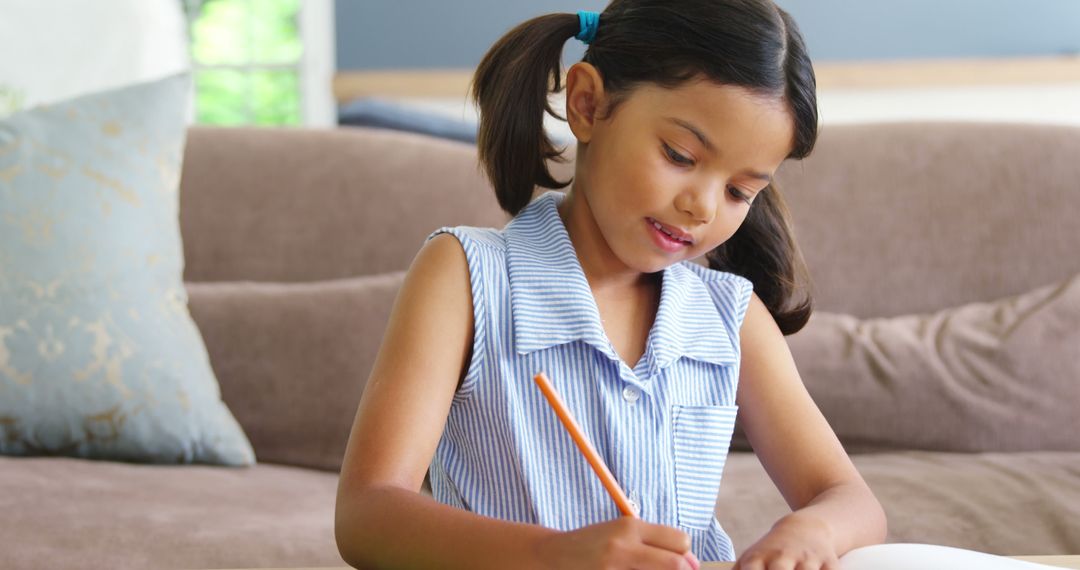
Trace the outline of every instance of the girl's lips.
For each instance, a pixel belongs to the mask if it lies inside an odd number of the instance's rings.
[[[677,252],[691,245],[684,241],[672,237],[660,230],[654,225],[655,221],[650,218],[646,218],[645,221],[647,226],[647,230],[655,243],[663,250],[669,252]]]
[[[652,218],[645,218],[651,223],[659,225],[670,235],[677,239],[693,245],[694,240],[692,235],[688,232],[684,231],[680,228],[666,224]]]

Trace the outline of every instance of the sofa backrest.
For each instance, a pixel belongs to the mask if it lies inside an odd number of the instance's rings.
[[[1066,126],[960,123],[825,125],[814,153],[803,161],[785,163],[776,177],[792,213],[797,238],[811,271],[817,308],[867,317],[925,311],[1022,292],[1080,271],[1080,128]],[[299,130],[200,127],[190,131],[182,177],[181,218],[188,281],[316,281],[406,269],[427,234],[443,225],[502,226],[507,220],[477,166],[474,149],[469,145],[410,134],[375,129]]]
[[[1067,126],[960,123],[899,123],[824,126],[814,153],[804,161],[786,163],[776,177],[792,213],[797,239],[810,269],[817,308],[864,317],[887,316],[930,311],[976,301],[988,301],[1049,284],[1080,271],[1080,128]]]
[[[181,180],[180,219],[186,259],[185,280],[195,282],[238,281],[288,282],[317,281],[405,270],[429,233],[444,225],[502,226],[507,220],[477,167],[473,147],[462,143],[385,130],[354,128],[328,130],[194,127],[189,131]]]

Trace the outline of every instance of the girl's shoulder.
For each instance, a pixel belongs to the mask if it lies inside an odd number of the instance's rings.
[[[505,252],[506,246],[505,231],[500,229],[485,227],[463,226],[445,226],[431,233],[424,241],[428,241],[441,234],[450,234],[456,237],[466,251],[471,247],[480,247]]]

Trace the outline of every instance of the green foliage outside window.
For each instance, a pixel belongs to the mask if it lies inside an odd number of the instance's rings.
[[[201,123],[227,125],[251,124],[260,125],[296,125],[302,123],[301,102],[300,65],[303,49],[299,28],[300,0],[204,0],[191,7],[191,0],[187,0],[191,27],[191,50],[195,81],[197,121]]]
[[[24,92],[4,84],[0,83],[0,117],[4,117],[10,114],[18,111],[22,109],[25,96]]]

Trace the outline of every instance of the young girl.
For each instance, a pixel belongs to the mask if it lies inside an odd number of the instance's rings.
[[[335,530],[343,559],[360,568],[697,568],[699,560],[735,560],[735,550],[712,512],[737,410],[748,440],[793,511],[741,554],[736,569],[836,569],[839,554],[885,538],[884,513],[806,392],[783,337],[802,328],[810,314],[810,298],[795,299],[802,273],[783,201],[770,179],[783,160],[807,156],[816,138],[815,80],[803,41],[791,18],[769,0],[614,0],[603,13],[557,14],[535,18],[510,31],[489,51],[476,72],[473,92],[480,108],[479,155],[503,208],[516,217],[504,229],[442,228],[419,250],[403,286],[359,408],[341,473]],[[576,168],[569,190],[532,198],[534,187],[565,188],[545,167],[559,153],[544,134],[542,121],[550,89],[559,91],[561,46],[573,36],[589,44],[584,58],[566,73],[566,119],[577,141]],[[531,378],[545,371],[630,499],[639,517],[622,517]],[[428,468],[434,500],[419,492]],[[691,261],[705,255],[710,268]]]

